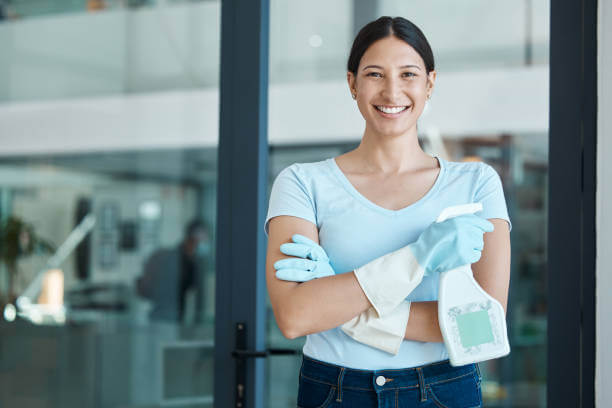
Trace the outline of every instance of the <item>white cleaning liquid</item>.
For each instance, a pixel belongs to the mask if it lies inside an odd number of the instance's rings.
[[[458,366],[493,359],[507,355],[510,351],[504,310],[501,304],[495,299],[486,293],[475,280],[469,264],[441,273],[440,277],[438,303],[438,318],[445,345],[449,355],[451,365]],[[482,210],[481,202],[445,208],[436,221],[440,222],[459,215],[475,213]]]

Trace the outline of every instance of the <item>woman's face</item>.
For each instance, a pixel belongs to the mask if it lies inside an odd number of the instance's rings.
[[[366,51],[362,57],[356,75],[348,72],[348,80],[351,93],[355,95],[358,107],[366,122],[366,128],[377,133],[392,136],[397,136],[405,134],[415,127],[418,119],[422,112],[428,95],[433,89],[436,74],[433,70],[428,75],[422,58],[410,45],[394,36],[388,36],[372,44]]]

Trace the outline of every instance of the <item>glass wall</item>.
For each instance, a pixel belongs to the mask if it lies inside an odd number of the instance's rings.
[[[215,230],[216,218],[220,2],[85,2],[3,2],[5,19],[0,22],[0,158],[0,298],[3,316],[0,322],[0,406],[31,407],[212,407],[215,304]]]
[[[548,158],[548,57],[550,4],[544,0],[527,0],[509,3],[474,0],[468,2],[379,0],[375,2],[349,1],[326,2],[318,0],[309,2],[271,0],[270,95],[269,121],[271,150],[269,176],[270,184],[283,168],[295,162],[312,162],[336,156],[357,147],[365,124],[350,97],[346,83],[346,61],[353,37],[364,21],[370,21],[382,15],[402,16],[416,23],[428,37],[436,59],[437,82],[431,101],[419,124],[419,138],[424,150],[453,161],[480,160],[492,165],[501,176],[507,203],[513,225],[511,275],[507,320],[511,354],[504,358],[479,364],[483,375],[482,391],[485,407],[544,407],[546,403],[546,255]],[[295,406],[300,357],[273,357],[269,359],[268,399],[270,408]],[[287,340],[281,335],[269,308],[268,346],[301,349],[305,339]]]

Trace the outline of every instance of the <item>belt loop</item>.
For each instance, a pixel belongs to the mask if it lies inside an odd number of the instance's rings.
[[[427,401],[427,394],[426,392],[424,379],[421,367],[417,367],[417,371],[419,383],[420,394],[421,398],[421,402],[423,402]]]
[[[336,402],[342,402],[342,385],[343,379],[345,372],[345,367],[341,367],[337,382],[337,397]]]

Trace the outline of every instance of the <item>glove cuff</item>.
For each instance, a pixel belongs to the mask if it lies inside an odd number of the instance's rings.
[[[353,319],[342,326],[341,330],[355,340],[394,355],[398,353],[405,336],[405,331],[409,318],[411,302],[404,301],[390,314],[382,318],[377,317],[375,310],[371,308],[357,316]]]
[[[354,271],[356,278],[379,317],[390,313],[408,296],[421,281],[425,271],[419,264],[409,245],[374,260]]]

